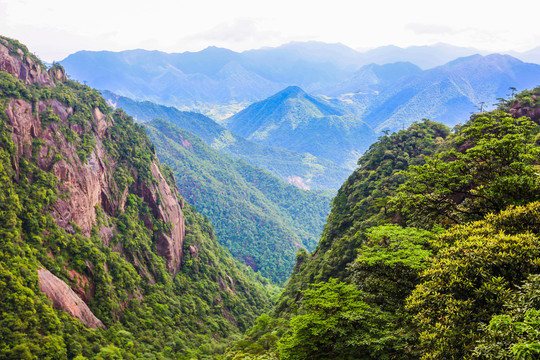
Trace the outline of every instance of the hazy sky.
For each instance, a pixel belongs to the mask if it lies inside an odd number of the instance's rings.
[[[266,46],[276,46],[287,42],[313,40],[334,43],[339,42],[356,49],[364,49],[391,44],[400,46],[427,45],[440,42],[492,51],[524,51],[540,46],[540,29],[539,23],[540,4],[538,0],[505,1],[463,0],[442,1],[432,0],[263,0],[153,0],[149,1],[87,0],[0,0],[0,34],[16,39],[26,44],[29,49],[45,61],[61,60],[69,54],[79,50],[120,50],[140,48],[170,52],[197,51],[212,45],[223,47],[238,51]]]

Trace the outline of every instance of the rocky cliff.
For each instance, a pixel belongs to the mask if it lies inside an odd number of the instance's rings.
[[[40,169],[51,173],[55,176],[59,196],[48,209],[60,227],[71,233],[78,233],[88,237],[94,229],[104,243],[108,244],[117,232],[116,225],[98,221],[98,209],[103,209],[106,217],[112,217],[125,207],[128,189],[120,189],[115,178],[115,170],[121,161],[110,153],[104,144],[105,139],[111,139],[110,130],[115,121],[111,114],[104,114],[98,106],[88,104],[91,111],[83,123],[78,120],[83,112],[78,104],[66,104],[56,99],[29,99],[12,97],[5,100],[6,123],[17,149],[15,164],[16,177],[19,177],[19,158],[32,158]],[[176,188],[168,184],[161,172],[155,156],[150,164],[152,178],[148,181],[140,181],[129,190],[146,201],[155,219],[169,225],[170,232],[154,231],[156,252],[165,259],[167,268],[172,273],[177,273],[181,267],[183,241],[185,234],[184,220]],[[54,91],[66,78],[62,68],[54,65],[47,73],[41,64],[20,48],[16,49],[6,40],[0,38],[0,70],[15,77],[25,84]],[[41,287],[57,308],[64,308],[67,312],[93,327],[100,326],[99,320],[87,320],[93,316],[82,300],[72,300],[75,295],[63,281],[55,277],[53,282],[47,270],[42,270],[39,277]],[[80,142],[91,144],[89,152],[81,153]],[[129,176],[134,179],[138,178],[137,170],[128,166]],[[155,231],[151,222],[148,230]]]
[[[40,288],[52,302],[54,308],[68,312],[70,315],[79,319],[87,326],[95,329],[99,327],[104,328],[103,323],[93,314],[89,308],[75,292],[63,281],[54,275],[49,271],[45,269],[38,269],[39,281]]]
[[[213,358],[249,327],[270,304],[270,283],[233,259],[229,252],[219,245],[209,222],[179,196],[172,170],[159,163],[155,150],[144,129],[122,110],[110,108],[98,91],[69,79],[61,66],[54,64],[48,69],[19,42],[0,36],[0,314],[0,357],[13,359],[138,358],[176,359],[181,358]]]

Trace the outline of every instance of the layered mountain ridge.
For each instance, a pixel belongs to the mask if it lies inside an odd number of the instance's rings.
[[[343,46],[310,42],[289,44],[280,47],[236,53],[226,49],[214,48],[195,53],[167,54],[140,50],[115,53],[109,52],[82,52],[71,55],[61,62],[80,80],[88,81],[92,86],[138,100],[145,100],[206,114],[220,123],[253,103],[266,100],[289,86],[298,86],[311,95],[331,96],[333,104],[342,108],[347,105],[347,112],[366,123],[379,135],[385,130],[396,131],[409,126],[412,122],[427,118],[453,126],[473,112],[489,107],[509,94],[509,87],[519,91],[536,86],[539,77],[540,65],[524,62],[508,55],[478,53],[475,49],[455,48],[443,44],[403,49],[393,47],[381,48],[361,54]],[[431,63],[428,67],[422,59]],[[299,152],[310,152],[301,148]]]
[[[139,102],[103,90],[103,96],[112,106],[124,109],[139,121],[144,122],[159,118],[167,121],[198,136],[215,150],[232,157],[243,159],[255,166],[265,169],[284,180],[304,189],[337,189],[350,171],[338,166],[331,161],[316,157],[311,154],[294,152],[281,148],[259,144],[248,140],[201,114],[181,111],[173,107],[169,107],[148,102]]]
[[[266,145],[276,146],[299,152],[306,152],[331,161],[343,167],[354,168],[357,158],[376,138],[375,132],[358,117],[351,114],[345,109],[329,102],[321,98],[317,98],[307,94],[299,87],[291,86],[265,100],[255,103],[224,121],[224,125],[232,131],[250,140]]]

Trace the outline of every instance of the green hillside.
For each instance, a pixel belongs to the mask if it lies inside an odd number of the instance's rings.
[[[229,350],[227,358],[278,359],[533,359],[538,357],[540,301],[538,302],[540,266],[540,180],[538,176],[539,132],[538,120],[540,91],[539,87],[501,102],[500,110],[476,114],[465,124],[450,131],[444,125],[425,120],[397,133],[383,136],[359,159],[359,167],[339,190],[319,245],[313,253],[299,252],[294,272],[285,290],[270,315],[262,316],[244,338]]]
[[[266,280],[232,258],[229,252],[219,245],[209,222],[178,196],[170,170],[159,164],[144,129],[125,113],[109,108],[97,91],[67,79],[62,68],[56,64],[49,70],[18,41],[0,37],[0,164],[0,314],[0,359],[170,359],[213,358],[250,326],[258,315],[269,307],[274,287]]]
[[[226,246],[234,256],[241,259],[256,271],[278,283],[284,282],[289,276],[295,261],[295,254],[301,248],[314,249],[329,211],[330,196],[311,191],[302,190],[280,180],[264,170],[254,167],[242,160],[235,160],[215,151],[199,138],[163,120],[158,119],[145,123],[148,135],[155,145],[159,158],[173,170],[181,195],[210,220],[222,245]]]
[[[105,91],[103,93],[108,102],[119,108],[123,109],[140,121],[148,121],[158,118],[166,120],[173,124],[198,136],[215,150],[231,157],[245,160],[255,166],[265,169],[284,180],[304,189],[337,189],[348,175],[350,171],[337,165],[331,161],[316,157],[307,153],[299,153],[276,147],[258,144],[233,133],[206,116],[196,113],[180,111],[176,108],[159,105],[147,101],[143,102],[136,101]]]
[[[315,156],[329,160],[341,166],[353,169],[357,158],[376,138],[375,132],[357,116],[350,114],[349,110],[338,106],[323,99],[314,97],[307,94],[299,87],[291,86],[263,101],[255,103],[224,121],[224,126],[247,139],[261,144],[275,146],[298,152],[307,152]]]

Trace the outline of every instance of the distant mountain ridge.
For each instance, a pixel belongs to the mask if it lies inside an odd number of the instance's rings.
[[[255,103],[233,116],[224,121],[224,125],[232,131],[253,141],[263,144],[281,147],[292,151],[305,152],[330,160],[341,166],[354,168],[357,158],[376,138],[375,132],[359,118],[349,112],[346,108],[338,106],[323,99],[309,95],[300,88],[295,86],[291,86],[265,100]]]
[[[506,96],[505,88],[514,87],[519,91],[534,86],[537,76],[536,64],[523,65],[519,60],[511,61],[503,55],[478,55],[479,51],[442,44],[404,48],[390,46],[378,48],[362,53],[340,44],[329,44],[314,42],[298,42],[272,48],[266,48],[238,53],[227,49],[211,47],[199,52],[168,54],[156,51],[134,50],[119,52],[79,52],[69,56],[61,62],[74,77],[95,87],[137,100],[145,100],[203,113],[221,121],[251,104],[268,98],[289,86],[298,86],[310,94],[336,97],[350,103],[349,113],[359,116],[377,132],[386,129],[393,131],[423,118],[430,118],[452,126],[470,112],[477,111],[481,103],[492,105],[498,97]],[[499,89],[487,89],[474,79],[481,77],[498,84]],[[511,54],[532,61],[539,52],[535,49],[528,52]],[[479,66],[472,72],[465,68]]]
[[[122,108],[140,121],[148,121],[158,118],[164,119],[178,127],[198,136],[214,149],[231,157],[244,159],[251,164],[262,168],[287,181],[305,189],[338,189],[343,181],[348,175],[350,170],[338,166],[331,161],[316,157],[310,154],[294,152],[285,149],[263,145],[250,141],[234,133],[205,116],[197,113],[180,111],[176,108],[159,105],[149,102],[139,102],[112,93],[104,90],[103,95],[108,102],[115,107]]]
[[[327,88],[335,86],[347,78],[361,67],[370,63],[381,63],[406,61],[424,66],[427,60],[430,66],[441,65],[457,57],[477,53],[474,49],[437,45],[420,49],[389,47],[381,48],[362,53],[341,44],[328,44],[314,41],[289,43],[275,48],[265,48],[238,53],[227,49],[210,47],[198,52],[170,53],[142,50],[130,50],[118,52],[102,51],[81,51],[70,55],[60,62],[75,80],[86,81],[89,85],[138,100],[149,100],[157,103],[201,111],[205,104],[221,105],[234,103],[246,104],[263,99],[288,86],[296,85],[311,93],[325,94]]]
[[[486,56],[476,55],[457,59],[444,65],[417,73],[413,76],[404,77],[382,89],[377,96],[361,94],[353,96],[355,101],[369,103],[362,115],[363,120],[369,124],[378,132],[386,129],[393,131],[409,126],[413,122],[426,118],[443,123],[448,126],[454,126],[472,113],[481,110],[492,109],[498,98],[507,98],[510,94],[509,87],[515,87],[518,91],[535,87],[540,81],[540,65],[523,62],[508,55],[491,54]]]

